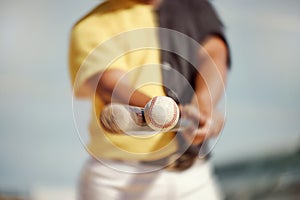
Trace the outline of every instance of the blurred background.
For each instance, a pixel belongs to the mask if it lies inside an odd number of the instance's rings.
[[[226,26],[233,61],[227,89],[227,124],[213,154],[213,159],[220,182],[229,199],[300,199],[300,30],[300,0],[270,0],[260,1],[216,0],[212,1]],[[76,21],[101,1],[89,0],[63,0],[59,1],[35,0],[20,1],[12,0],[2,0],[0,4],[0,124],[0,199],[32,199],[37,200],[60,199],[75,199],[76,181],[83,163],[88,156],[77,135],[73,121],[71,89],[68,73],[67,59],[70,28]]]

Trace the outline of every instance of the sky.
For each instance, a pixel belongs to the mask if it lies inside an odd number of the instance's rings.
[[[80,168],[88,156],[78,138],[73,121],[71,87],[69,79],[67,63],[69,32],[73,24],[89,10],[100,2],[93,0],[63,0],[59,1],[31,0],[25,1],[3,0],[0,7],[0,110],[0,190],[15,190],[26,191],[41,185],[75,185]],[[218,164],[294,151],[300,143],[300,18],[300,2],[296,0],[283,1],[277,0],[256,1],[220,0],[212,1],[226,26],[226,32],[230,46],[232,58],[232,68],[229,75],[226,93],[227,124],[213,152],[213,161]]]

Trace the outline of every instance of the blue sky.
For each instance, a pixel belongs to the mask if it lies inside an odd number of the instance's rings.
[[[69,31],[73,23],[99,2],[88,0],[77,1],[65,0],[58,1],[34,0],[24,1],[6,0],[1,2],[0,11],[0,96],[0,190],[12,189],[25,190],[38,185],[74,185],[78,172],[87,155],[76,134],[72,118],[71,91],[67,67],[67,55]],[[213,160],[217,163],[221,163],[291,151],[300,143],[300,13],[300,2],[296,0],[283,1],[277,0],[257,1],[217,0],[213,2],[226,25],[228,38],[231,48],[233,63],[229,78],[227,93],[227,124],[215,149]]]

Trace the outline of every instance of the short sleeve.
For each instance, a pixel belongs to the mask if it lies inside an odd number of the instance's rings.
[[[95,24],[90,25],[90,24],[86,22],[83,24],[76,24],[71,31],[70,41],[69,58],[69,68],[72,84],[74,90],[74,94],[79,97],[86,97],[91,95],[91,89],[86,83],[88,79],[106,69],[111,68],[126,69],[125,58],[119,57],[120,53],[117,47],[117,44],[111,44],[114,43],[106,38],[108,38],[102,30],[100,26],[95,26]]]
[[[224,25],[221,20],[216,11],[210,2],[206,0],[190,0],[189,9],[193,14],[195,21],[194,26],[195,24],[195,30],[193,31],[196,37],[195,39],[201,43],[208,37],[213,35],[217,36],[223,40],[227,47],[228,51],[228,55],[227,60],[229,68],[230,66],[230,54],[229,45],[226,38],[225,33],[225,29]]]
[[[210,36],[215,35],[221,38],[225,43],[227,47],[228,51],[228,66],[230,66],[230,58],[229,47],[224,31],[224,26],[217,13],[214,8],[208,0],[164,0],[160,7],[157,9],[159,24],[160,27],[169,29],[177,31],[183,33],[201,44],[206,38]],[[161,41],[162,43],[166,43],[168,41]],[[176,43],[176,41],[171,41],[171,43]],[[164,38],[164,40],[168,40],[168,38]]]

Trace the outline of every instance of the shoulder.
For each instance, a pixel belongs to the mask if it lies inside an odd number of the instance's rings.
[[[208,6],[211,6],[211,4],[209,0],[164,0],[162,4],[162,6],[165,6],[167,8],[179,8],[183,9],[190,8],[194,9],[198,8],[204,8]]]
[[[159,15],[168,16],[171,18],[181,18],[183,17],[191,19],[200,20],[206,20],[213,17],[216,17],[217,15],[213,5],[209,0],[164,0],[160,7],[159,6],[158,11]],[[176,13],[175,17],[174,13]]]
[[[92,28],[92,26],[100,20],[101,22],[101,17],[102,19],[104,13],[109,11],[109,2],[104,2],[96,7],[90,11],[83,17],[76,22],[73,26],[72,28],[72,32],[79,32],[79,30],[83,30],[87,29]]]

